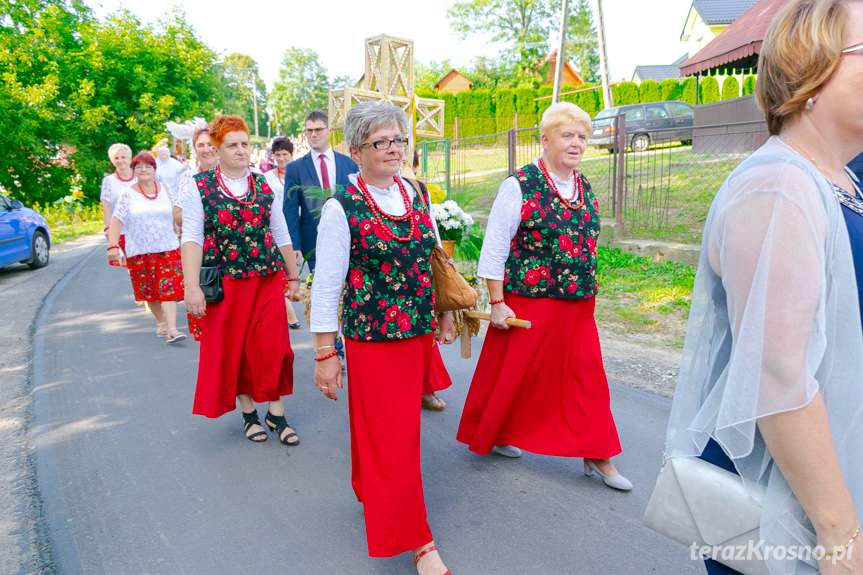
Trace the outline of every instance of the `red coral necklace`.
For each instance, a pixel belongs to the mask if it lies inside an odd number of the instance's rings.
[[[225,183],[222,176],[220,166],[216,166],[215,172],[219,186],[221,187],[225,194],[239,203],[244,206],[249,206],[253,204],[257,197],[257,186],[254,185],[254,179],[250,171],[248,177],[248,185],[247,192],[244,197],[252,196],[249,201],[245,201],[234,195]]]
[[[360,173],[357,177],[357,185],[361,192],[374,217],[376,224],[380,226],[390,237],[400,242],[404,242],[408,241],[413,237],[416,227],[414,215],[414,210],[406,189],[400,179],[394,175],[393,179],[398,186],[405,206],[405,214],[401,216],[394,216],[382,211],[378,204],[371,195]],[[409,220],[410,225],[408,234],[403,237],[397,236],[390,226],[384,224],[383,217],[392,221],[400,221]]]
[[[132,172],[132,176],[131,176],[127,179],[122,178],[117,170],[115,170],[114,174],[117,179],[122,182],[128,182],[134,179],[135,178],[134,171]]]
[[[159,184],[155,182],[155,187],[156,191],[153,196],[148,195],[143,189],[140,183],[134,185],[144,197],[149,200],[154,200],[158,197],[159,189]]]
[[[565,206],[572,210],[581,209],[584,205],[584,201],[583,188],[581,184],[581,177],[577,170],[573,170],[575,194],[578,199],[577,203],[574,205],[568,200],[563,197],[551,177],[548,171],[543,158],[539,158],[538,166],[547,183]]]

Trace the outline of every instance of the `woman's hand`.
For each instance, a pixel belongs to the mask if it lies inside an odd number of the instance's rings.
[[[200,318],[205,315],[206,307],[206,303],[203,292],[199,286],[185,287],[185,307],[188,313],[196,318]]]
[[[452,344],[455,340],[456,335],[453,318],[451,313],[445,313],[438,316],[438,328],[435,333],[435,338],[439,344]]]
[[[121,250],[116,247],[107,250],[107,256],[109,261],[118,264],[122,264],[122,259],[123,255]]]
[[[338,356],[335,355],[327,359],[315,362],[316,364],[314,374],[315,385],[325,396],[333,400],[338,400],[338,389],[343,389],[341,364]]]
[[[290,301],[295,302],[301,301],[298,293],[299,285],[299,280],[288,281],[288,290],[285,295]]]
[[[497,303],[491,306],[490,323],[495,327],[502,330],[507,330],[511,327],[506,323],[506,319],[512,317],[516,317],[515,313],[504,303]]]

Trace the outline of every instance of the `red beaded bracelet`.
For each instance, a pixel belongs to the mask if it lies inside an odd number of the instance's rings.
[[[287,281],[290,282],[295,281],[299,281],[299,278],[287,278],[286,282]]]
[[[328,359],[337,355],[338,351],[334,349],[333,351],[323,356],[318,357],[314,357],[315,361],[322,361]]]
[[[112,249],[118,249],[121,247],[118,245],[109,245],[106,251],[110,251]]]
[[[110,228],[110,226],[107,226],[103,228],[103,231],[108,231]]]
[[[490,305],[501,304],[499,303],[504,303],[505,301],[504,299],[500,299],[498,300],[494,300],[490,301]]]

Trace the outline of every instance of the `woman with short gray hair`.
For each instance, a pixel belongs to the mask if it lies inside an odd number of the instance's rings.
[[[431,269],[432,251],[440,236],[429,210],[429,197],[424,185],[417,190],[399,175],[407,143],[407,118],[400,108],[385,102],[366,102],[350,107],[343,132],[352,157],[361,171],[350,176],[350,185],[338,188],[323,207],[316,244],[317,260],[311,296],[311,331],[316,334],[315,385],[328,397],[336,401],[343,377],[334,347],[334,337],[339,328],[339,296],[343,295],[341,322],[345,338],[349,392],[353,489],[364,507],[369,554],[374,557],[389,557],[411,550],[419,575],[443,575],[448,572],[439,555],[427,523],[420,464],[420,405],[425,381],[440,359],[436,343],[453,343],[455,332],[451,316],[435,313]]]

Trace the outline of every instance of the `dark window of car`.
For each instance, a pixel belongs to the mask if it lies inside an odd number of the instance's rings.
[[[11,211],[12,208],[10,203],[5,196],[0,195],[0,211]]]
[[[645,106],[646,110],[646,115],[648,119],[659,119],[668,117],[668,113],[664,105],[661,104],[657,105],[649,105]]]
[[[643,112],[643,108],[640,106],[628,109],[624,111],[626,121],[628,122],[640,120],[643,120],[644,117]]]
[[[674,103],[667,104],[670,111],[673,116],[692,115],[693,113],[693,109],[685,104]]]
[[[594,118],[596,120],[610,118],[615,116],[618,112],[618,108],[610,108],[599,111]]]

